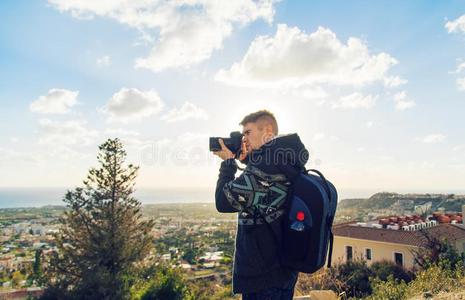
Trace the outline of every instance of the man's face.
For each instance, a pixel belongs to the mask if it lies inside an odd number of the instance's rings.
[[[260,126],[256,123],[246,123],[243,127],[244,142],[246,143],[247,150],[249,153],[253,150],[257,150],[258,149],[269,140],[268,137],[271,134],[266,130],[266,126]]]

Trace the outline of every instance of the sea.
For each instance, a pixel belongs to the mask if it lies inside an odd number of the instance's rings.
[[[69,188],[64,187],[42,188],[0,188],[0,208],[36,207],[52,205],[66,205],[63,201],[64,196]],[[214,189],[199,189],[158,189],[142,188],[135,191],[134,196],[143,204],[185,203],[214,203]]]
[[[38,207],[53,205],[65,205],[63,198],[66,192],[70,188],[62,187],[41,188],[31,187],[12,188],[4,187],[0,187],[0,208]],[[189,203],[214,203],[214,199],[215,187],[210,188],[172,188],[168,189],[140,188],[136,189],[134,196],[143,204]],[[395,190],[371,189],[362,189],[340,188],[338,191],[338,200],[354,198],[367,198],[376,193],[381,192],[413,193],[448,194],[465,194],[465,189],[435,190],[409,190],[405,189]]]

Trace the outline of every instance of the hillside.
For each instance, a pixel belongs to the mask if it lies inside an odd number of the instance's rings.
[[[416,206],[425,205],[431,202],[431,209],[436,210],[442,207],[447,211],[461,211],[462,205],[465,205],[465,195],[443,194],[403,194],[383,192],[381,193],[377,193],[368,198],[362,199],[349,199],[343,200],[338,204],[338,208],[343,209],[390,209],[396,205],[412,209]]]

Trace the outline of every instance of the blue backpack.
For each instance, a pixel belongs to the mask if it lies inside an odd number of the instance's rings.
[[[300,173],[293,179],[290,193],[288,193],[287,206],[287,217],[285,216],[283,232],[283,240],[281,252],[281,264],[299,272],[310,273],[315,272],[324,266],[327,256],[328,258],[328,269],[331,265],[331,260],[333,244],[333,238],[332,227],[337,205],[337,191],[333,184],[327,180],[318,170],[310,169]],[[310,172],[318,174],[310,174]]]

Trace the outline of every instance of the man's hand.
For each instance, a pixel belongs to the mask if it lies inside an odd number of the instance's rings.
[[[219,142],[222,149],[219,151],[217,151],[213,152],[213,154],[218,156],[222,159],[225,160],[233,158],[235,158],[235,156],[225,145],[222,139],[219,139]]]
[[[242,141],[241,150],[240,156],[239,157],[239,161],[243,162],[243,161],[246,157],[248,154],[248,149],[246,144],[245,141]]]
[[[218,156],[222,159],[225,160],[233,158],[235,158],[235,154],[230,151],[225,145],[222,139],[219,139],[219,142],[222,149],[219,151],[217,151],[213,152],[213,154]],[[244,160],[248,153],[247,148],[245,142],[242,142],[242,146],[240,155],[238,159],[241,161],[243,161]]]

